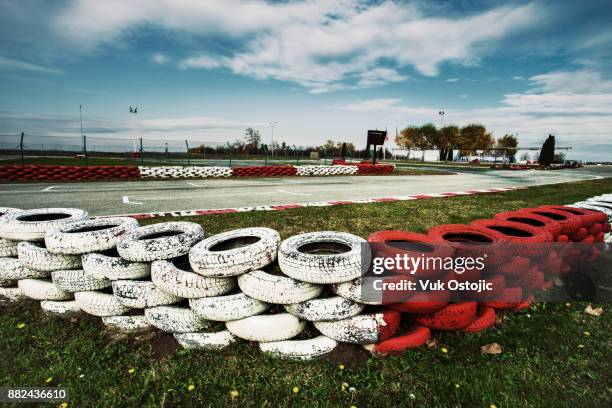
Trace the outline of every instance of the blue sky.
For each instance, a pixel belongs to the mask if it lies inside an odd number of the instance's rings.
[[[78,106],[83,105],[87,135],[102,137],[221,141],[241,139],[247,126],[259,128],[268,142],[271,134],[270,122],[276,122],[275,139],[298,145],[317,145],[329,138],[363,145],[367,128],[401,128],[410,124],[441,123],[437,111],[445,109],[444,124],[483,123],[499,137],[506,133],[518,133],[521,146],[540,144],[550,132],[556,135],[560,144],[575,146],[569,157],[600,160],[612,160],[612,9],[607,1],[430,1],[362,2],[350,0],[322,0],[279,2],[224,0],[138,0],[0,1],[0,134],[25,133],[79,136]],[[127,109],[131,104],[139,107],[137,118],[131,118]]]

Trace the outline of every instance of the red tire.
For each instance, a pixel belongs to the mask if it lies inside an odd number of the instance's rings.
[[[436,312],[420,315],[415,318],[416,322],[422,325],[433,329],[445,331],[451,331],[463,329],[470,325],[473,321],[476,315],[477,309],[477,302],[466,302],[464,303],[460,303],[452,304]]]
[[[479,332],[494,326],[496,318],[496,313],[494,308],[488,307],[480,307],[475,318],[473,322],[463,330],[467,332]]]
[[[384,354],[400,353],[408,349],[415,348],[423,345],[431,338],[431,330],[425,326],[414,325],[410,330],[401,334],[376,344],[363,346],[374,354]]]
[[[420,258],[422,254],[426,254],[430,258],[444,258],[452,256],[454,249],[445,242],[426,235],[413,232],[403,231],[378,231],[368,236],[367,240],[373,250],[378,256],[387,257],[395,257],[396,255]],[[416,270],[391,269],[391,271],[401,274],[409,274],[416,277],[433,277],[443,275],[445,271],[427,267]]]
[[[501,310],[507,309],[511,309],[517,306],[521,302],[523,301],[523,289],[520,287],[506,287],[502,295],[496,300],[482,302],[481,305],[483,306]]]
[[[431,291],[429,292],[419,292],[409,298],[406,302],[390,304],[386,306],[391,309],[406,313],[413,313],[415,314],[430,313],[437,311],[447,306],[452,294],[448,291]]]
[[[520,211],[523,212],[533,213],[553,219],[561,224],[561,234],[567,235],[571,235],[579,230],[583,223],[582,217],[568,212],[553,208],[547,207],[538,207],[536,208],[527,208]]]
[[[608,220],[607,219],[607,215],[602,212],[588,209],[557,205],[546,205],[539,208],[549,208],[554,209],[568,213],[574,215],[581,217],[583,222],[583,226],[590,226],[596,223]]]
[[[532,213],[527,213],[519,211],[506,212],[497,214],[494,217],[495,219],[516,222],[543,229],[551,234],[555,240],[561,232],[561,226],[558,222],[547,217]]]

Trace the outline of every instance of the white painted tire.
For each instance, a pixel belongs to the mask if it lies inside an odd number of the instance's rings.
[[[37,209],[16,211],[7,213],[0,218],[0,238],[23,241],[39,241],[43,239],[46,232],[68,223],[84,220],[88,218],[88,213],[82,209],[60,208],[45,208],[41,209]]]
[[[205,235],[203,228],[197,224],[189,222],[167,222],[140,227],[125,234],[117,245],[117,250],[120,256],[128,261],[137,262],[144,262],[165,259],[175,258],[187,254],[192,246],[203,239]]]
[[[84,311],[89,314],[100,317],[114,316],[121,315],[128,312],[130,308],[123,305],[116,299],[114,295],[106,293],[94,291],[86,291],[84,292],[78,292],[74,294],[74,296],[78,306]]]
[[[18,241],[14,240],[4,239],[6,238],[0,238],[0,257],[17,257],[17,247]],[[0,218],[6,214],[10,212],[20,211],[19,209],[8,207],[0,207]]]
[[[177,341],[183,348],[188,349],[220,350],[232,344],[238,339],[227,330],[208,333],[177,333],[173,335]]]
[[[280,238],[279,233],[273,229],[265,228],[246,228],[226,232],[208,237],[193,247],[189,252],[190,264],[195,272],[204,276],[226,277],[238,275],[261,268],[271,263],[276,259]],[[244,245],[235,247],[236,244],[240,245],[241,241]]]
[[[69,300],[73,298],[73,294],[62,290],[48,280],[36,279],[23,279],[18,281],[18,286],[26,297],[37,300],[52,300],[56,301]]]
[[[347,233],[327,231],[302,234],[290,237],[281,243],[278,256],[279,266],[286,275],[298,280],[305,282],[320,284],[338,283],[352,280],[362,275],[362,266],[369,265],[370,259],[369,248],[365,240],[357,236]],[[306,252],[318,247],[324,248],[331,246],[332,250],[346,250],[346,252],[327,254],[310,253]]]
[[[351,281],[347,282],[330,285],[331,291],[344,298],[361,304],[374,305],[381,305],[385,303],[383,297],[386,291],[376,291],[373,289],[374,285],[373,281],[380,280],[380,277],[368,276],[366,277],[361,277]]]
[[[305,361],[320,358],[332,352],[338,344],[337,341],[322,335],[315,338],[306,340],[290,340],[271,342],[260,343],[259,346],[262,352],[266,353],[278,358],[289,360]]]
[[[163,331],[173,333],[190,333],[202,331],[210,326],[210,323],[198,317],[191,309],[177,306],[159,306],[152,308],[147,308],[144,312],[149,323]]]
[[[0,287],[0,302],[16,302],[27,298],[23,293],[23,291],[18,287]]]
[[[332,322],[313,322],[313,324],[322,334],[339,342],[357,344],[373,344],[385,339],[380,336],[388,324],[384,318],[384,313],[370,313],[372,314],[359,315],[343,320]]]
[[[50,272],[60,270],[68,270],[81,268],[81,257],[78,255],[70,255],[56,254],[52,253],[42,246],[42,243],[20,242],[18,245],[18,257],[21,263],[27,268],[40,271]]]
[[[33,270],[23,266],[19,260],[15,258],[0,258],[0,279],[5,280],[16,280],[32,278],[42,278],[50,276],[50,272],[38,271]]]
[[[257,270],[238,276],[238,284],[241,290],[246,294],[251,297],[266,303],[283,304],[289,304],[302,302],[316,297],[320,295],[323,289],[322,285],[315,285],[308,283],[298,281],[289,277],[269,274],[264,271]]]
[[[154,329],[154,326],[150,324],[144,315],[129,315],[125,316],[112,316],[102,317],[102,323],[107,327],[111,329],[126,333],[134,333],[141,332],[149,330]]]
[[[111,217],[109,218],[101,218],[81,221],[60,226],[56,229],[48,231],[45,235],[45,245],[50,252],[62,254],[81,254],[104,251],[114,248],[123,235],[129,231],[136,229],[139,225],[136,219],[129,217]]]
[[[17,285],[17,280],[5,279],[0,279],[0,287],[16,287]]]
[[[336,321],[345,319],[359,314],[365,307],[353,301],[339,296],[334,296],[327,298],[318,298],[295,304],[285,305],[286,311],[299,318],[310,321]]]
[[[229,321],[225,323],[228,330],[234,335],[245,340],[261,342],[267,342],[287,340],[296,336],[304,330],[305,322],[288,313],[258,315],[239,320]]]
[[[172,304],[180,302],[182,298],[173,295],[162,291],[151,281],[121,280],[111,282],[114,295],[119,302],[124,305],[131,308],[149,308],[159,306]]]
[[[98,290],[111,287],[112,283],[109,279],[98,279],[91,276],[81,269],[77,269],[75,270],[67,270],[55,271],[51,273],[51,277],[54,284],[61,289],[67,292],[78,292]]]
[[[235,288],[236,282],[234,278],[227,278],[205,277],[190,271],[180,269],[170,261],[160,260],[152,262],[151,271],[151,278],[156,287],[165,292],[179,297],[191,299],[214,296],[218,296],[229,292]]]
[[[113,280],[140,279],[150,277],[151,264],[147,262],[130,262],[118,256],[113,256],[102,253],[92,253],[82,255],[82,267],[85,272],[96,278],[105,278]]]
[[[258,300],[250,297],[243,293],[230,295],[195,299],[189,301],[190,306],[199,317],[206,320],[219,321],[223,322],[242,319],[262,313],[270,308],[270,304]]]
[[[41,301],[41,308],[44,313],[49,315],[64,318],[69,318],[79,314],[82,312],[76,301],[53,301],[49,300],[47,301]]]
[[[3,238],[0,238],[0,257],[16,257],[17,255],[17,246],[19,242],[19,241],[8,240]]]

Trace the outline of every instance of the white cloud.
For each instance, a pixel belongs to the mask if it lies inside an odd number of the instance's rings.
[[[156,53],[152,56],[152,60],[156,63],[162,65],[164,65],[171,61],[170,60],[167,56],[161,53]]]
[[[423,75],[436,76],[440,65],[448,62],[470,65],[476,64],[495,42],[536,22],[541,9],[534,4],[495,8],[463,17],[439,17],[427,15],[416,3],[368,3],[355,0],[318,0],[275,3],[258,0],[204,0],[197,2],[185,0],[159,0],[154,2],[143,0],[119,1],[78,0],[73,3],[53,21],[59,31],[76,46],[91,49],[100,44],[109,45],[144,25],[191,34],[204,45],[208,35],[238,39],[242,46],[222,56],[195,55],[180,62],[178,67],[209,69],[223,67],[237,74],[260,79],[272,79],[297,83],[313,93],[321,93],[341,89],[367,88],[405,80],[405,76],[397,72],[400,68],[411,67]]]
[[[57,69],[47,67],[27,62],[9,58],[4,57],[0,57],[0,70],[28,71],[33,72],[45,73],[52,74],[60,74],[64,73],[64,71]]]
[[[221,59],[212,57],[207,55],[199,55],[182,60],[179,64],[179,68],[201,68],[208,69],[217,68],[221,66]]]
[[[470,96],[467,94],[461,94],[460,93],[459,98],[464,99],[466,99]]]
[[[458,78],[449,78],[445,80],[447,81],[445,82],[457,82],[461,80]]]
[[[551,133],[560,137],[561,142],[583,145],[606,144],[612,149],[612,82],[604,79],[599,72],[578,70],[574,71],[547,73],[530,78],[532,89],[527,92],[507,94],[501,99],[499,107],[491,108],[457,109],[445,109],[445,122],[463,125],[473,122],[483,123],[497,135],[508,133],[519,133],[521,145],[531,145]],[[341,105],[334,105],[333,108],[363,114],[370,113],[378,115],[387,114],[390,120],[400,115],[406,123],[420,124],[435,121],[438,109],[433,107],[423,108],[396,98],[363,100]]]

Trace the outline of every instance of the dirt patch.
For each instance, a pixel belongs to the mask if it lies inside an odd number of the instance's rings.
[[[178,350],[181,348],[181,347],[172,334],[168,333],[162,333],[152,339],[151,340],[151,345],[153,352],[153,360],[158,361],[171,356]]]
[[[370,357],[369,353],[361,346],[352,344],[342,343],[338,343],[338,345],[331,353],[327,355],[327,360],[335,364],[340,364],[354,366],[359,366],[365,364]]]

